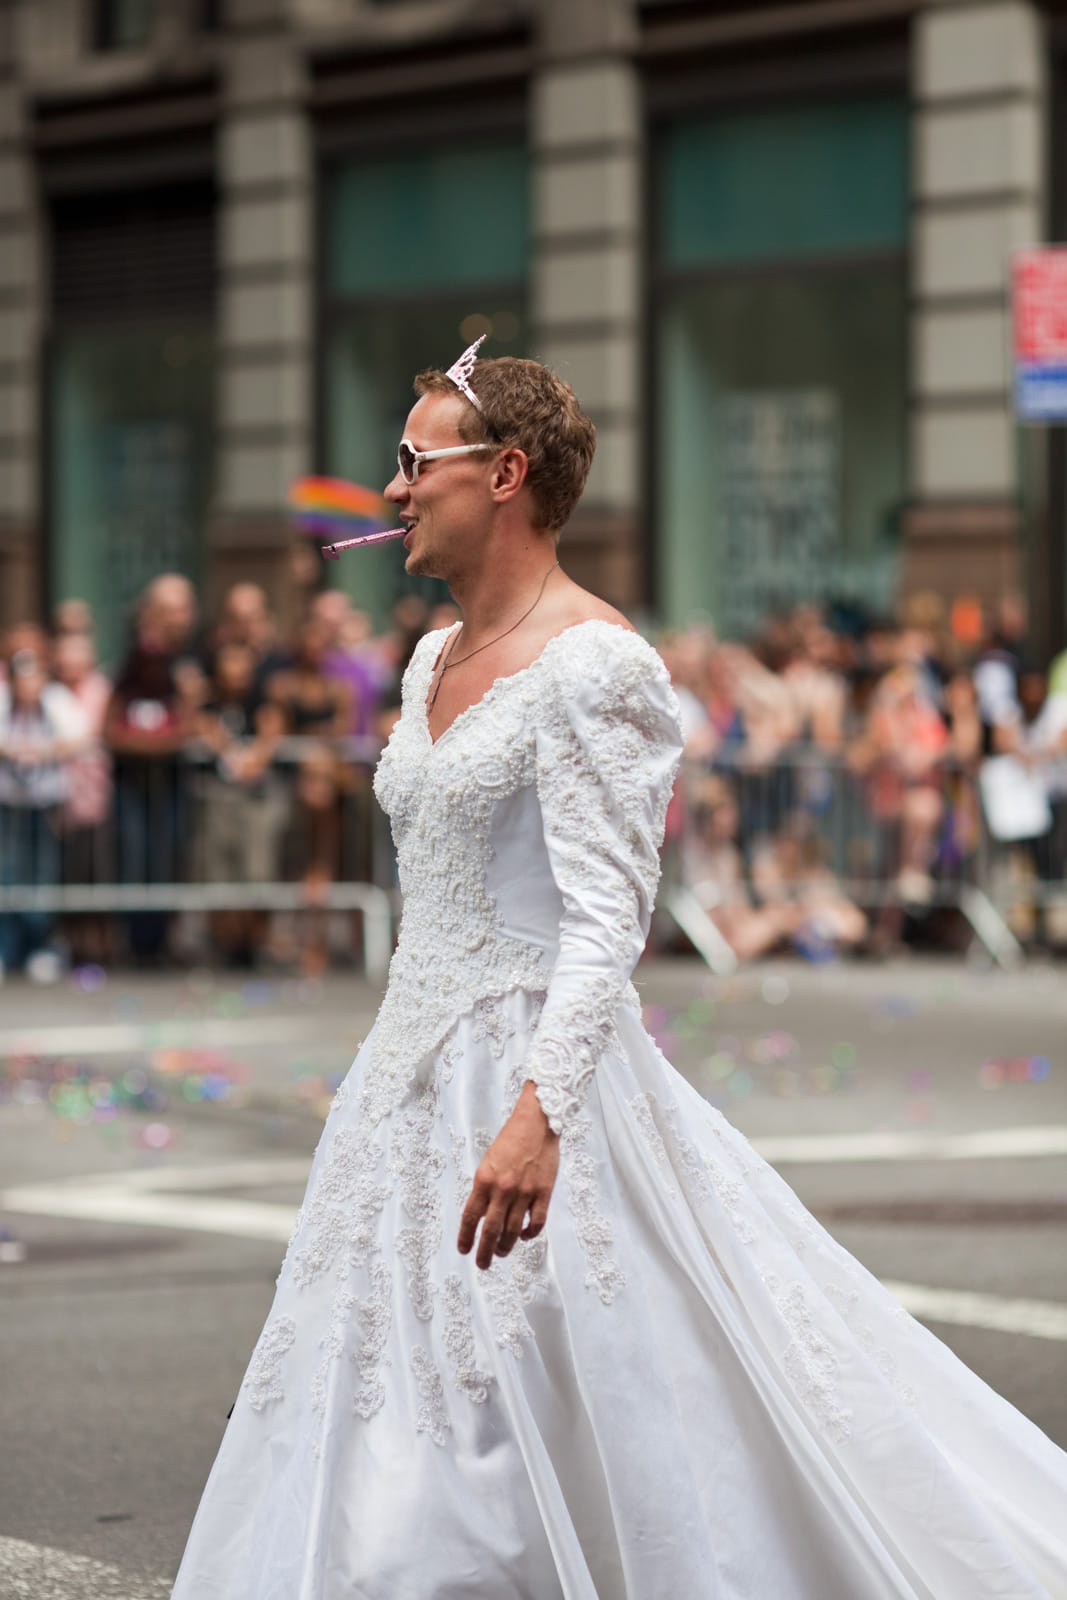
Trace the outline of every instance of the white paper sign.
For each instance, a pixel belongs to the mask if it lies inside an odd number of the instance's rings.
[[[735,393],[724,398],[717,409],[716,419],[724,561],[720,618],[724,632],[744,636],[760,626],[770,612],[823,594],[840,548],[840,498],[841,452],[839,407],[836,395],[830,390],[808,390]]]
[[[979,775],[979,786],[987,823],[994,839],[1005,842],[1041,837],[1050,829],[1052,817],[1046,786],[1042,777],[1033,772],[1013,755],[991,757],[983,762]]]

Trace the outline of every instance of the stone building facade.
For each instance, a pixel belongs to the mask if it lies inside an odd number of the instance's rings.
[[[382,482],[418,366],[449,363],[472,331],[490,331],[486,354],[536,353],[571,379],[599,428],[591,486],[567,536],[569,570],[615,601],[673,623],[708,614],[726,631],[746,631],[777,605],[822,594],[886,613],[909,591],[1028,592],[1042,648],[1063,639],[1067,508],[1061,429],[1017,427],[1012,408],[1008,283],[1015,250],[1065,236],[1067,192],[1058,138],[1065,41],[1057,6],[1030,0],[240,0],[8,0],[0,5],[0,619],[41,612],[68,593],[90,597],[113,655],[129,601],[152,571],[178,566],[198,579],[208,604],[236,576],[260,577],[283,606],[291,589],[293,535],[284,510],[287,484],[311,469]],[[394,551],[345,566],[340,580],[380,615],[404,586]]]

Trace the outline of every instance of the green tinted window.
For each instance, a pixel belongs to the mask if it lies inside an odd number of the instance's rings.
[[[661,151],[660,251],[665,266],[679,268],[780,257],[815,256],[900,247],[906,238],[907,189],[907,108],[902,100],[889,97],[723,115],[675,123],[665,134]]]
[[[329,292],[335,296],[365,296],[426,288],[436,291],[468,285],[504,283],[525,278],[527,263],[527,155],[521,142],[402,154],[392,158],[346,163],[332,178],[328,203],[327,267]]]
[[[141,326],[66,331],[57,339],[51,369],[50,393],[52,602],[79,596],[93,606],[101,659],[114,666],[121,658],[135,602],[148,582],[162,571],[179,571],[195,579],[199,576],[200,536],[210,505],[213,450],[214,348],[210,330],[192,324],[189,328]]]
[[[96,28],[97,49],[108,51],[138,48],[149,44],[155,26],[156,0],[101,0],[97,7]]]
[[[888,261],[828,272],[744,275],[689,286],[675,293],[659,319],[660,355],[658,513],[661,608],[671,623],[684,624],[700,613],[710,616],[726,637],[749,637],[773,612],[830,595],[863,602],[875,611],[890,607],[897,580],[896,520],[905,487],[906,286],[902,269]]]

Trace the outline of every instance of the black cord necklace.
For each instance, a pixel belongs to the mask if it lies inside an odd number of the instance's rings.
[[[530,607],[507,629],[484,644],[455,660],[451,659],[453,649],[462,629],[458,630],[450,642],[443,661],[436,670],[427,705],[427,714],[432,712],[444,674],[453,667],[457,667],[464,663],[510,634],[533,612],[542,597],[549,577],[559,566],[558,560],[546,572],[537,595]]]

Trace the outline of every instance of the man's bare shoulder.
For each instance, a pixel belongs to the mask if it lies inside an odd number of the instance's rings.
[[[632,632],[637,631],[627,617],[618,609],[575,584],[571,584],[561,595],[551,618],[551,633],[557,633],[586,621],[597,620],[608,622]]]

